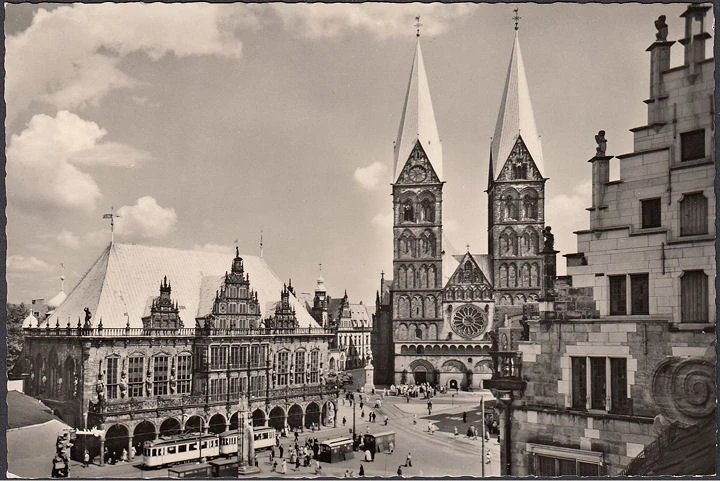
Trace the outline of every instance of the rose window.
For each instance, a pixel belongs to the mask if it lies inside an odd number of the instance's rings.
[[[451,323],[452,329],[459,335],[465,338],[473,338],[477,337],[483,333],[486,327],[486,316],[483,311],[472,305],[464,305],[457,309],[452,318]]]

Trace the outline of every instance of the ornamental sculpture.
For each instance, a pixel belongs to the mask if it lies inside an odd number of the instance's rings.
[[[668,31],[668,26],[666,23],[666,15],[660,15],[654,23],[656,30],[657,28],[656,37],[656,41],[663,42],[667,41]]]
[[[605,156],[606,154],[607,141],[605,138],[605,130],[600,130],[596,136],[595,134],[595,140],[597,144],[596,151],[596,156],[600,157],[601,156]]]

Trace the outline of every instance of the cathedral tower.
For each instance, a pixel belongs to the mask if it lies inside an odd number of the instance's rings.
[[[543,159],[540,139],[537,133],[519,41],[516,22],[515,37],[495,131],[491,146],[488,188],[488,250],[491,260],[495,299],[498,305],[520,305],[528,301],[536,301],[540,292],[542,259],[539,253],[542,249],[544,220],[544,189],[546,180],[543,176]]]
[[[442,151],[434,114],[418,35],[416,48],[398,134],[394,149],[393,200],[394,212],[393,235],[393,269],[394,277],[392,301],[393,339],[395,346],[395,377],[398,382],[404,364],[396,359],[403,342],[410,340],[436,340],[442,327],[441,299],[442,277]]]

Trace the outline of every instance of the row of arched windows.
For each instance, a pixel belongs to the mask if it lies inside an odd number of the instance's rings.
[[[441,317],[440,307],[436,301],[435,297],[431,295],[423,297],[418,295],[411,298],[408,296],[403,295],[398,298],[396,316],[402,318],[408,318],[417,319]]]
[[[406,194],[400,204],[400,218],[401,222],[435,222],[435,198],[430,192],[424,192],[417,196],[410,194]]]
[[[498,287],[503,288],[528,287],[540,287],[540,271],[538,263],[523,263],[518,271],[517,266],[513,263],[508,264],[504,263],[499,266],[499,283]]]
[[[417,269],[412,265],[407,267],[403,265],[401,265],[398,270],[398,288],[402,289],[427,288],[435,288],[438,283],[436,268],[433,266],[422,265]]]
[[[426,230],[417,238],[409,231],[405,231],[398,240],[398,246],[397,257],[416,258],[430,258],[436,256],[436,237],[432,231]]]
[[[514,296],[510,295],[504,295],[499,298],[498,303],[500,305],[521,305],[530,302],[538,302],[538,295],[534,294],[525,295],[523,294],[518,294]]]
[[[490,299],[492,296],[489,286],[484,286],[480,287],[451,287],[445,290],[445,299],[450,301],[457,300],[477,300]]]
[[[536,230],[531,227],[527,227],[519,236],[512,228],[508,227],[501,234],[499,238],[498,249],[498,256],[534,256],[538,254],[539,250],[539,241],[540,237]]]
[[[417,323],[419,324],[411,323],[408,324],[400,323],[397,328],[395,336],[395,340],[432,340],[437,339],[438,332],[436,324]]]
[[[512,187],[503,191],[498,198],[496,207],[502,214],[503,220],[518,220],[527,219],[536,220],[538,217],[539,196],[536,190],[531,188],[524,189],[519,193]]]

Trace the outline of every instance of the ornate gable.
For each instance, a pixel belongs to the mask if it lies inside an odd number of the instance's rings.
[[[397,180],[396,184],[422,184],[439,183],[440,181],[420,142],[421,141],[417,141]]]
[[[466,253],[453,274],[448,281],[446,287],[455,286],[480,286],[484,289],[490,289],[491,285],[486,276],[474,258],[470,253]]]
[[[543,178],[523,140],[521,135],[518,135],[515,143],[500,173],[497,177],[497,181],[532,180],[542,180]]]

